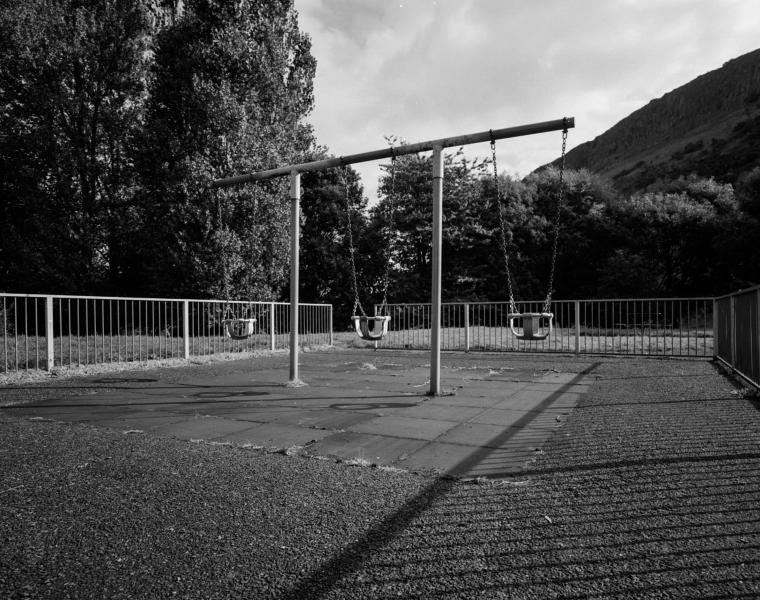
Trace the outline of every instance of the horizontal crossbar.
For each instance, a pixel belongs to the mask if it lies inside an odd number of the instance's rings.
[[[455,147],[501,139],[524,136],[572,128],[575,126],[574,117],[566,117],[562,119],[507,128],[492,130],[406,145],[350,155],[298,164],[226,178],[216,180],[211,184],[215,187],[223,187],[281,176],[296,172],[302,172],[319,170],[352,164],[381,160],[403,155],[428,151],[439,148]]]

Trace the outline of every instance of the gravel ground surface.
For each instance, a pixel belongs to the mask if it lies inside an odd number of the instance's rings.
[[[527,471],[509,480],[464,482],[224,446],[198,444],[39,420],[19,420],[0,412],[0,598],[760,598],[760,406],[705,361],[485,357],[455,359],[463,362],[511,361],[514,365],[572,371],[587,369],[595,383]],[[32,400],[47,395],[44,383],[0,392],[0,401]],[[77,393],[76,380],[56,384],[56,393]],[[176,369],[171,376],[181,379],[186,369]],[[195,368],[240,368],[233,364]]]

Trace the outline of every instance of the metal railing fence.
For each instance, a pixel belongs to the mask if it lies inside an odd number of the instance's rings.
[[[713,298],[649,298],[644,299],[576,300],[551,302],[555,325],[549,337],[541,341],[518,340],[510,331],[508,319],[509,307],[507,302],[442,303],[441,335],[441,350],[480,351],[551,352],[597,354],[648,355],[690,357],[713,357]],[[431,304],[415,304],[389,304],[385,314],[390,314],[389,334],[376,344],[378,348],[430,349]],[[521,312],[542,312],[543,302],[517,302]],[[382,308],[376,304],[376,313]]]
[[[118,362],[142,361],[250,351],[286,349],[289,345],[289,303],[273,302],[99,297],[0,293],[0,372]],[[544,341],[518,341],[508,328],[508,305],[504,302],[443,303],[442,311],[441,346],[443,350],[541,352],[718,358],[760,388],[760,286],[715,298],[663,298],[553,301],[555,328]],[[391,319],[388,335],[376,345],[380,348],[430,349],[430,304],[389,304]],[[302,346],[333,345],[331,305],[301,304],[299,310],[299,335]],[[253,334],[241,341],[226,337],[222,321],[226,318],[255,318]],[[539,302],[519,302],[521,312],[540,312],[543,305]]]
[[[716,339],[715,356],[730,367],[742,377],[756,387],[760,389],[760,285],[716,298],[715,303],[716,320],[718,328]]]
[[[134,298],[19,294],[0,293],[0,372],[107,363],[177,358],[182,359],[213,354],[283,349],[289,346],[290,316],[288,303],[207,300]],[[299,309],[299,343],[304,346],[332,345],[332,305],[300,304]],[[224,319],[255,319],[252,334],[244,339],[233,339],[225,335]]]

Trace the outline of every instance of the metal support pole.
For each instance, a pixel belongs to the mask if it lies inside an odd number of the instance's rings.
[[[274,302],[270,302],[269,307],[269,320],[270,342],[270,349],[273,353],[276,349],[276,335],[275,306],[276,306]]]
[[[575,300],[574,305],[575,318],[574,333],[574,350],[575,354],[580,354],[580,301]]]
[[[440,370],[440,335],[441,313],[441,274],[442,240],[443,188],[443,154],[441,146],[435,146],[433,150],[433,213],[432,236],[432,282],[431,305],[431,338],[430,395],[437,396],[441,394]]]
[[[730,298],[730,316],[729,320],[730,342],[731,345],[730,350],[730,364],[735,367],[736,363],[736,296],[732,295]]]
[[[46,353],[47,355],[46,370],[51,371],[54,367],[55,352],[54,347],[54,317],[53,296],[47,296],[45,312],[46,316]]]
[[[465,351],[469,353],[470,347],[470,307],[469,303],[465,303],[464,306],[465,343]]]
[[[300,172],[293,170],[290,174],[291,220],[291,236],[290,311],[290,369],[288,386],[295,387],[305,385],[299,378],[299,366],[298,362],[299,344],[299,250],[300,224]]]
[[[718,314],[718,303],[717,299],[713,299],[712,306],[712,322],[713,344],[713,357],[716,358],[720,356],[719,341],[719,336],[720,328]]]
[[[189,360],[190,356],[190,318],[189,301],[184,299],[182,306],[183,306],[183,355],[185,360]]]
[[[756,308],[755,337],[756,335],[755,344],[756,353],[753,358],[755,364],[751,367],[755,374],[754,383],[760,387],[760,286],[756,290]]]
[[[332,346],[334,345],[333,322],[333,307],[331,303],[329,306],[328,320],[329,338],[329,345]]]

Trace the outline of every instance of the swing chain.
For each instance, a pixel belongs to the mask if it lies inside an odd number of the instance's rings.
[[[566,144],[568,132],[567,126],[562,131],[562,145],[559,178],[559,190],[557,204],[553,224],[553,245],[547,295],[544,304],[544,312],[550,312],[556,262],[558,250],[558,245],[560,226],[561,213],[564,197],[564,176],[565,166]]]
[[[229,266],[229,253],[226,248],[226,244],[227,236],[225,232],[225,225],[223,217],[222,200],[222,194],[220,190],[216,195],[217,201],[218,218],[219,228],[219,233],[221,237],[220,242],[222,245],[222,292],[225,299],[225,305],[222,314],[222,320],[228,319],[231,311],[234,317],[234,312],[230,305],[230,297],[229,289],[230,285]]]
[[[345,164],[342,171],[344,190],[344,194],[346,209],[346,214],[349,248],[350,265],[351,269],[352,284],[354,293],[354,305],[352,310],[352,314],[356,314],[356,310],[358,306],[362,317],[367,317],[366,313],[360,301],[358,290],[357,273],[355,261],[355,252],[352,229],[350,200],[349,195],[348,168]]]
[[[504,208],[502,202],[502,196],[498,178],[498,172],[496,154],[495,140],[491,130],[491,142],[492,162],[494,177],[494,182],[496,193],[496,201],[498,208],[500,232],[499,242],[505,266],[506,278],[509,300],[509,313],[518,313],[514,297],[511,274],[509,267],[509,256],[507,242],[507,235],[505,223]]]

